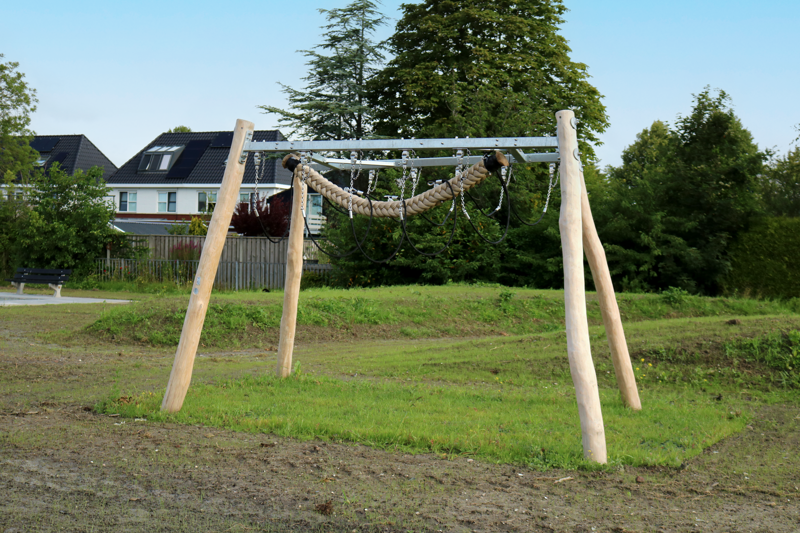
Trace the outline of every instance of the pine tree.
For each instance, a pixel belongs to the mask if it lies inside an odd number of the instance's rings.
[[[567,41],[557,33],[566,9],[559,0],[426,0],[420,4],[405,4],[403,16],[389,42],[391,51],[395,56],[381,73],[370,81],[371,96],[379,122],[376,127],[379,134],[390,136],[445,137],[535,136],[555,132],[554,113],[560,109],[573,108],[581,122],[579,133],[583,141],[597,142],[597,134],[605,130],[609,122],[598,90],[588,83],[587,65],[571,61]],[[582,150],[591,156],[591,147],[583,143]]]
[[[376,29],[385,23],[385,17],[379,13],[376,2],[369,0],[355,0],[343,9],[318,10],[326,16],[328,24],[322,27],[326,36],[324,42],[313,50],[303,51],[309,59],[307,63],[309,74],[302,79],[306,82],[305,90],[300,90],[281,84],[289,102],[289,110],[267,105],[258,106],[266,112],[280,115],[278,122],[291,128],[290,136],[296,135],[306,139],[333,140],[368,137],[371,133],[372,110],[367,101],[367,83],[376,73],[384,58],[385,45],[374,41],[373,36]]]

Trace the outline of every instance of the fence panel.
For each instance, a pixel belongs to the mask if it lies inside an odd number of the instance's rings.
[[[122,281],[167,282],[174,282],[178,284],[189,284],[194,280],[199,264],[199,260],[165,260],[149,259],[145,260],[123,259],[97,259],[95,273],[100,280],[107,281],[118,280]],[[214,289],[235,290],[252,290],[261,288],[274,289],[282,289],[285,284],[286,262],[220,261],[214,283]],[[305,272],[312,272],[321,276],[325,279],[329,279],[332,269],[331,265],[306,263],[303,268]]]

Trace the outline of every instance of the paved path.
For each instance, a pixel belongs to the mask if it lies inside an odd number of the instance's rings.
[[[131,300],[108,299],[73,297],[64,296],[56,298],[51,295],[26,294],[18,295],[14,292],[0,292],[0,307],[7,306],[30,305],[74,304],[75,303],[107,303],[111,304],[124,303],[129,303]]]

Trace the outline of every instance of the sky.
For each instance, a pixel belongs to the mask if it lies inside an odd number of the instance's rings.
[[[306,58],[302,52],[322,42],[324,18],[317,10],[344,7],[349,0],[240,1],[227,5],[206,0],[121,2],[74,0],[68,3],[43,0],[36,2],[4,2],[0,7],[0,52],[6,61],[16,61],[31,87],[36,89],[39,102],[31,127],[40,135],[84,134],[119,167],[156,137],[174,126],[187,125],[194,131],[232,130],[237,118],[253,121],[259,130],[277,127],[277,116],[263,114],[257,105],[285,106],[286,100],[277,82],[302,89]],[[796,0],[673,0],[666,2],[631,0],[563,0],[569,11],[560,33],[568,40],[573,61],[587,64],[591,82],[603,95],[611,123],[596,149],[601,165],[620,165],[622,151],[635,140],[637,134],[657,120],[674,123],[677,116],[690,113],[694,95],[708,86],[728,92],[734,109],[759,146],[784,154],[792,148],[800,118],[800,3]],[[377,36],[388,38],[401,15],[400,0],[383,0],[383,12],[393,20]]]

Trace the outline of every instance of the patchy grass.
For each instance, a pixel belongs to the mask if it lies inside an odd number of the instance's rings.
[[[387,339],[411,339],[535,334],[564,330],[563,296],[561,292],[464,285],[439,287],[418,286],[344,290],[314,289],[302,292],[298,313],[298,340]],[[276,343],[282,308],[282,294],[245,292],[215,295],[209,307],[201,339],[204,347],[263,348]],[[96,340],[175,347],[179,339],[189,296],[151,299],[109,311],[73,338],[80,343],[86,337]],[[780,302],[725,298],[708,298],[666,293],[662,295],[620,295],[621,314],[626,323],[667,318],[726,316],[752,316],[796,313],[797,302]],[[591,325],[602,324],[597,296],[590,293],[587,311]]]

